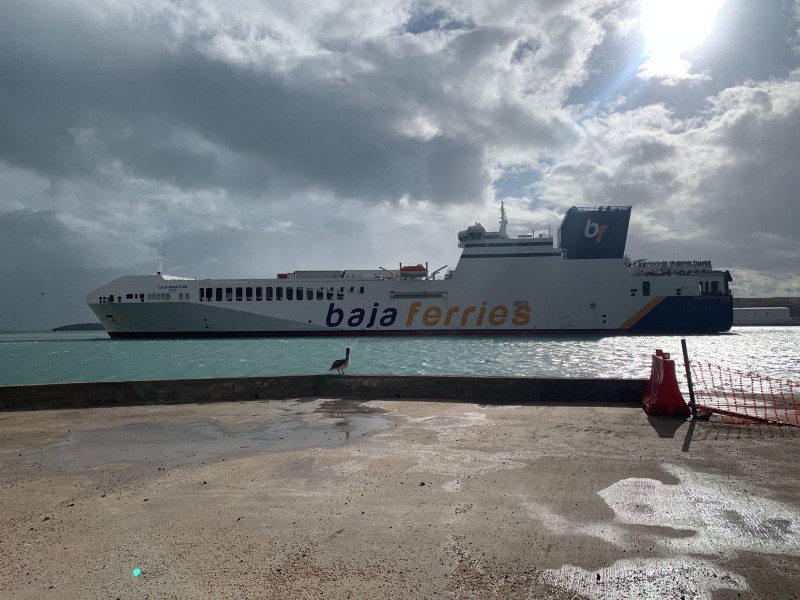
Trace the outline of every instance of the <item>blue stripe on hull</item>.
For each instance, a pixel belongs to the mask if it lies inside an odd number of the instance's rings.
[[[662,332],[667,333],[715,333],[729,331],[733,322],[733,302],[731,296],[673,296],[667,297],[631,327],[632,332],[637,333]]]
[[[593,336],[644,335],[656,333],[678,334],[685,333],[716,333],[728,331],[732,324],[732,301],[730,297],[701,298],[697,297],[668,297],[629,329],[515,329],[511,330],[483,329],[373,330],[332,329],[324,331],[212,331],[174,332],[119,332],[109,333],[110,337],[116,339],[177,338],[251,338],[255,337],[272,338],[313,337],[388,337],[411,336],[421,337],[438,336]]]

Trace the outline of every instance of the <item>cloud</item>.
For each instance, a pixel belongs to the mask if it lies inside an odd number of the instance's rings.
[[[762,279],[749,280],[757,265],[773,273],[793,270],[800,253],[797,246],[800,210],[795,191],[800,188],[800,77],[796,71],[784,81],[749,82],[726,89],[709,99],[704,113],[689,119],[677,117],[666,105],[651,105],[622,112],[611,111],[584,121],[582,138],[560,161],[556,161],[537,187],[537,193],[546,201],[565,207],[576,203],[633,205],[632,237],[627,248],[656,251],[666,258],[693,258],[664,253],[696,251],[705,259],[713,245],[715,264],[742,270],[743,289],[765,293],[796,289],[796,284],[778,277],[771,287]]]
[[[323,187],[342,197],[378,202],[406,197],[440,203],[484,196],[492,183],[487,168],[475,165],[492,147],[496,158],[505,145],[528,149],[562,144],[572,134],[570,125],[555,102],[541,98],[563,92],[582,71],[581,56],[590,50],[599,27],[586,39],[591,20],[553,15],[545,23],[550,43],[540,58],[512,61],[510,57],[528,31],[488,16],[484,25],[448,20],[441,8],[415,14],[412,6],[399,2],[385,9],[368,4],[303,11],[294,6],[239,2],[225,8],[209,2],[186,3],[156,2],[144,5],[78,3],[67,12],[64,6],[13,2],[5,9],[0,80],[7,91],[0,100],[6,118],[0,128],[0,157],[8,163],[52,177],[70,179],[118,168],[131,176],[171,184],[186,190],[220,188],[247,195],[277,194],[288,189]],[[554,83],[533,94],[522,88],[527,72]],[[424,124],[429,135],[420,135],[409,123]],[[461,162],[451,155],[454,147],[468,160]],[[56,40],[50,34],[55,22],[59,22]],[[429,22],[430,29],[407,24]]]
[[[59,221],[56,214],[52,211],[16,210],[0,214],[0,265],[2,269],[23,268],[28,264],[46,264],[56,267],[66,267],[76,263],[81,264],[86,263],[85,249],[80,243],[79,236]]]
[[[612,0],[473,1],[393,0],[386,2],[211,0],[128,2],[124,0],[23,1],[0,2],[0,215],[12,240],[11,223],[32,222],[50,237],[31,237],[27,265],[33,271],[69,258],[73,267],[117,273],[150,271],[153,259],[164,251],[176,273],[205,275],[260,274],[312,266],[363,267],[413,260],[455,262],[454,232],[475,220],[497,221],[497,199],[506,198],[513,232],[543,230],[573,204],[630,204],[635,206],[629,248],[657,259],[688,251],[730,267],[746,289],[765,294],[791,280],[796,255],[797,123],[797,6],[725,2],[708,40],[684,56],[703,80],[674,82],[637,77],[644,45],[637,4]],[[775,284],[737,272],[776,273]]]
[[[735,235],[760,237],[771,233],[782,239],[796,243],[798,236],[796,223],[800,223],[800,205],[797,201],[796,191],[800,186],[800,78],[800,71],[796,71],[786,81],[754,83],[727,89],[712,100],[712,106],[717,116],[707,124],[711,141],[725,152],[717,171],[698,187],[709,196],[717,222],[725,222],[725,231]],[[726,220],[723,211],[736,214],[739,218]]]
[[[113,271],[102,267],[102,254],[93,254],[80,235],[61,222],[54,211],[35,211],[22,209],[0,213],[0,284],[0,296],[4,299],[0,317],[0,331],[51,328],[73,322],[86,322],[95,320],[85,305],[85,293],[111,278]],[[112,237],[105,242],[109,247],[118,243]],[[102,251],[102,245],[93,249]]]

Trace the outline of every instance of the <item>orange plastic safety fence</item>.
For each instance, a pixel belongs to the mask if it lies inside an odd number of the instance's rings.
[[[697,406],[724,414],[737,416],[757,421],[800,426],[800,382],[766,376],[751,372],[746,372],[708,363],[692,360],[690,364],[696,401]]]

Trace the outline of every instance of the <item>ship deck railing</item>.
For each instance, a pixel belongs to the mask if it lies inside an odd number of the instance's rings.
[[[634,266],[641,267],[669,268],[678,267],[712,267],[712,264],[710,260],[684,260],[662,261],[655,261],[642,259],[638,259],[631,262]]]
[[[653,270],[646,270],[634,268],[633,273],[635,276],[644,277],[655,277],[678,276],[701,276],[716,275],[723,276],[723,272],[715,269],[691,269],[687,270],[681,269]]]

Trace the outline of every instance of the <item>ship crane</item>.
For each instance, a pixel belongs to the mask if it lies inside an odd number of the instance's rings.
[[[447,268],[448,264],[434,271],[429,275],[428,279],[433,280],[434,280],[436,275],[441,271]]]

